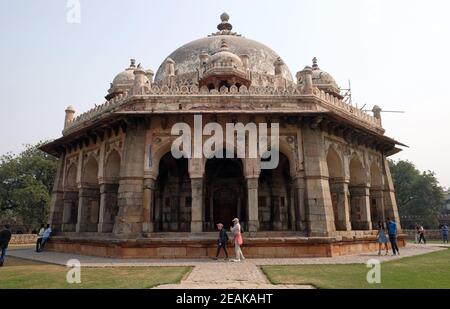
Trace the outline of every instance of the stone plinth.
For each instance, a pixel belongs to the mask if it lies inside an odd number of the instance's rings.
[[[191,234],[187,233],[176,233],[172,236],[167,233],[155,233],[146,238],[121,240],[113,239],[103,239],[86,236],[77,238],[60,236],[52,238],[46,247],[49,250],[70,253],[107,257],[130,258],[203,258],[216,256],[216,233]],[[244,244],[242,249],[245,256],[249,258],[282,258],[305,257],[329,257],[353,254],[378,250],[378,244],[374,235],[362,233],[360,235],[338,240],[334,238],[320,237],[307,238],[289,235],[285,236],[280,233],[262,233],[253,237],[244,232]],[[406,243],[402,235],[398,242],[400,247],[404,247]],[[233,257],[233,244],[229,242],[229,254]]]

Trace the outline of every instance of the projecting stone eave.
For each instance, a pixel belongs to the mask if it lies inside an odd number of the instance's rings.
[[[96,141],[97,139],[102,140],[108,135],[113,134],[117,135],[119,131],[126,132],[127,119],[119,114],[109,113],[103,115],[103,116],[82,125],[58,138],[39,147],[39,149],[49,154],[57,157],[66,151],[67,147],[73,148],[82,147]]]
[[[202,114],[257,114],[287,116],[294,116],[308,119],[315,116],[324,118],[327,123],[336,123],[350,130],[358,136],[366,134],[374,139],[388,151],[392,152],[396,145],[407,146],[384,135],[384,130],[379,123],[375,125],[367,120],[374,120],[367,115],[365,120],[358,116],[362,113],[353,107],[339,108],[327,101],[314,95],[231,95],[205,95],[200,94],[187,96],[179,95],[133,95],[128,97],[119,104],[94,116],[83,121],[77,121],[63,131],[64,136],[42,146],[41,150],[56,156],[65,149],[65,145],[75,145],[88,142],[93,139],[100,138],[104,131],[110,127],[124,126],[125,120],[130,117],[145,117],[153,115],[168,115],[181,114],[185,115]],[[355,114],[349,113],[348,110],[354,110]],[[396,148],[395,154],[401,150]]]

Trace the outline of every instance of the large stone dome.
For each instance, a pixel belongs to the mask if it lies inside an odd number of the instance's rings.
[[[231,31],[232,27],[228,22],[228,15],[224,13],[221,17],[222,23],[218,25],[219,31],[207,37],[196,40],[186,44],[177,49],[166,58],[172,59],[175,63],[175,73],[178,78],[188,81],[192,79],[194,75],[198,75],[198,71],[202,64],[200,55],[204,54],[213,55],[219,53],[225,40],[229,51],[239,57],[248,57],[248,70],[250,73],[253,84],[265,84],[270,83],[271,77],[275,76],[275,63],[281,59],[278,54],[268,47],[261,43],[241,36]],[[281,77],[288,83],[293,83],[293,78],[288,68],[284,63],[281,67]],[[164,80],[166,72],[165,60],[158,70],[155,76],[155,82],[160,82]]]

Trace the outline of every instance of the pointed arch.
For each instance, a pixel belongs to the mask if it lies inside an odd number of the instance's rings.
[[[349,185],[350,199],[350,209],[351,225],[353,230],[370,230],[372,226],[370,212],[370,196],[369,187],[367,187],[367,172],[360,157],[355,152],[350,159],[349,165],[350,181]]]
[[[344,173],[343,162],[339,154],[334,147],[330,146],[327,155],[326,159],[329,178],[329,184],[331,200],[333,210],[334,220],[335,227],[337,231],[344,231],[348,229],[348,216],[347,185],[344,179]]]
[[[120,170],[121,158],[119,153],[114,149],[108,154],[105,165],[105,176],[108,180],[113,182],[117,182],[120,176]]]
[[[380,167],[376,162],[372,162],[370,169],[370,210],[372,222],[372,226],[378,226],[378,222],[384,221],[385,216],[384,213],[384,204],[383,181],[383,175]]]
[[[98,185],[98,164],[97,159],[92,156],[89,156],[84,167],[81,180],[83,184],[95,186]]]
[[[362,185],[366,183],[366,175],[364,167],[362,162],[359,157],[355,154],[350,158],[349,166],[350,178],[350,183],[353,185]]]
[[[67,170],[65,182],[65,187],[74,188],[76,188],[77,184],[77,166],[75,163],[71,163],[68,168]]]

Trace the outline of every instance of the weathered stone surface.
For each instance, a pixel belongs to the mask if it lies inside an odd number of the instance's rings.
[[[299,245],[244,247],[244,252],[256,256],[327,255],[366,249],[373,245],[359,242],[352,237],[368,237],[373,233],[373,224],[388,217],[395,219],[401,231],[393,184],[386,157],[396,152],[396,141],[384,136],[379,107],[374,108],[374,117],[344,102],[334,77],[318,67],[316,59],[293,79],[284,61],[265,46],[232,33],[228,23],[211,36],[192,42],[178,49],[164,61],[153,80],[153,72],[140,67],[132,60],[130,66],[115,77],[106,97],[107,101],[76,117],[74,107],[66,108],[63,136],[41,148],[60,157],[52,196],[50,221],[56,234],[66,237],[75,243],[54,244],[58,248],[114,255],[186,255],[213,254],[215,246],[192,247],[189,238],[214,230],[220,220],[228,228],[232,217],[239,217],[245,232],[255,233],[262,231],[280,232],[284,242],[289,240],[289,231],[299,232],[313,242],[318,237],[331,237],[338,243],[303,247]],[[196,129],[201,133],[207,124],[215,123],[224,128],[229,124],[256,125],[260,133],[263,125],[278,124],[279,133],[278,143],[269,143],[280,154],[278,166],[270,171],[262,169],[261,153],[255,158],[224,159],[214,162],[203,155],[180,159],[172,157],[171,148],[176,138],[171,132],[174,125],[181,123],[195,133],[191,134],[191,143],[204,145],[210,136],[196,136]],[[88,238],[95,234],[102,240],[152,238],[155,232],[179,233],[180,246],[166,248],[161,241],[158,248],[141,248],[133,241],[125,247],[108,246]],[[226,141],[212,151],[238,154],[243,148]],[[260,147],[265,143],[249,131],[240,136],[258,139]],[[203,123],[198,129],[194,121],[194,115],[202,116]],[[76,245],[79,237],[87,241]]]

